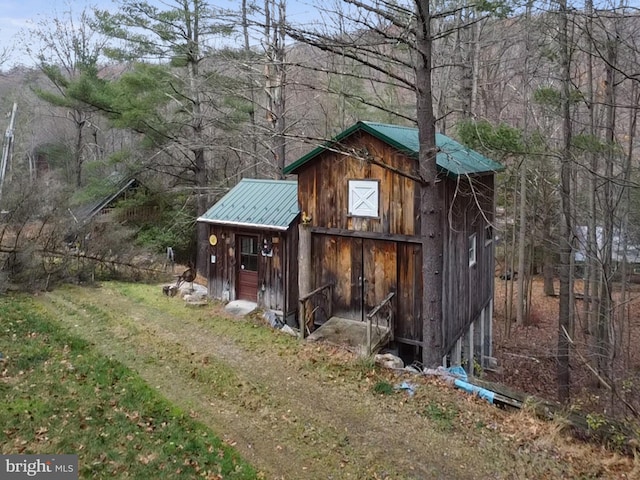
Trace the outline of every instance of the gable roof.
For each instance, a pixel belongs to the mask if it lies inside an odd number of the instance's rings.
[[[407,127],[380,123],[360,121],[322,146],[316,148],[285,168],[284,174],[297,173],[298,169],[332,146],[358,131],[363,131],[368,133],[397,149],[414,158],[418,159],[419,147],[418,132],[417,128]],[[437,165],[449,174],[454,176],[497,172],[505,169],[502,165],[494,161],[442,134],[436,134],[436,145],[438,149],[436,160]]]
[[[296,181],[292,181],[257,179],[248,179],[243,179],[205,213],[196,220],[214,224],[256,227],[280,230],[287,230],[299,212]]]
[[[87,204],[82,205],[71,212],[74,219],[77,223],[82,224],[88,222],[97,214],[116,200],[125,192],[130,189],[138,187],[139,183],[137,179],[133,177],[126,178],[121,181],[119,174],[111,174],[107,180],[113,184],[111,193],[101,198]]]

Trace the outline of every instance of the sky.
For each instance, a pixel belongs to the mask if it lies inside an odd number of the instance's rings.
[[[82,0],[67,1],[63,0],[0,0],[0,51],[7,49],[18,49],[18,35],[21,30],[27,30],[32,26],[47,18],[57,15],[61,16],[71,6],[72,11],[79,11],[91,4]],[[110,0],[97,0],[92,3],[104,8],[113,8],[114,3]],[[29,63],[27,59],[21,58],[19,52],[14,52],[9,62],[14,63]]]
[[[19,51],[19,33],[47,19],[56,17],[63,18],[65,12],[70,11],[80,13],[86,8],[96,7],[100,9],[116,11],[118,2],[113,0],[0,0],[0,53],[5,49],[12,49],[13,53],[1,68],[10,68],[17,64],[29,65],[34,63],[27,57]],[[312,5],[314,0],[295,0],[287,2],[287,19],[296,22],[313,17],[316,10]],[[233,9],[239,9],[241,0],[210,0],[211,4],[224,8]],[[171,0],[147,0],[152,3],[162,7],[162,3],[171,4]],[[264,3],[260,0],[259,4]]]

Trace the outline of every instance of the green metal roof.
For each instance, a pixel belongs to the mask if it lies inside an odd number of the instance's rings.
[[[299,212],[296,181],[269,180],[263,179],[248,179],[244,178],[220,200],[198,219],[198,221],[216,224],[242,226],[284,230],[288,228]]]
[[[361,121],[341,133],[325,145],[318,147],[285,168],[285,174],[296,173],[299,168],[313,159],[332,145],[339,142],[358,131],[364,131],[412,157],[417,158],[419,151],[418,129],[416,128],[370,122]],[[500,171],[504,169],[502,165],[494,161],[442,134],[436,134],[436,144],[438,151],[436,158],[437,165],[452,175],[457,176],[462,175],[487,173]]]

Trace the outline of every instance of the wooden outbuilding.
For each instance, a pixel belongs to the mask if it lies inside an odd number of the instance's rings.
[[[297,175],[299,205],[301,213],[300,240],[300,307],[303,325],[310,332],[337,317],[389,329],[392,347],[407,361],[421,360],[423,348],[432,348],[423,342],[422,325],[422,251],[420,197],[422,183],[418,166],[418,131],[414,128],[368,122],[359,122],[321,147],[317,148],[288,166],[284,173]],[[493,304],[494,262],[493,222],[495,173],[504,167],[497,163],[439,133],[436,140],[442,217],[443,255],[443,312],[441,353],[445,364],[464,364],[471,370],[474,360],[483,365],[491,355],[491,325]]]
[[[109,192],[104,196],[99,198],[92,202],[82,205],[70,212],[73,218],[75,224],[80,226],[91,222],[96,218],[103,217],[107,218],[118,201],[124,200],[136,195],[139,189],[143,188],[140,182],[134,177],[130,177],[121,179],[119,174],[113,174],[106,180],[113,185]]]
[[[245,300],[255,302],[260,308],[277,312],[285,318],[295,317],[298,299],[297,260],[298,230],[297,225],[299,214],[297,194],[297,182],[253,179],[243,179],[197,220],[209,224],[209,256],[208,289],[210,297],[226,301]]]

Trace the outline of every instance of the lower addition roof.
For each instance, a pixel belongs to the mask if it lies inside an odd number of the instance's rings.
[[[281,230],[287,230],[299,213],[297,190],[297,182],[293,181],[244,178],[205,213],[196,220],[210,224]]]

